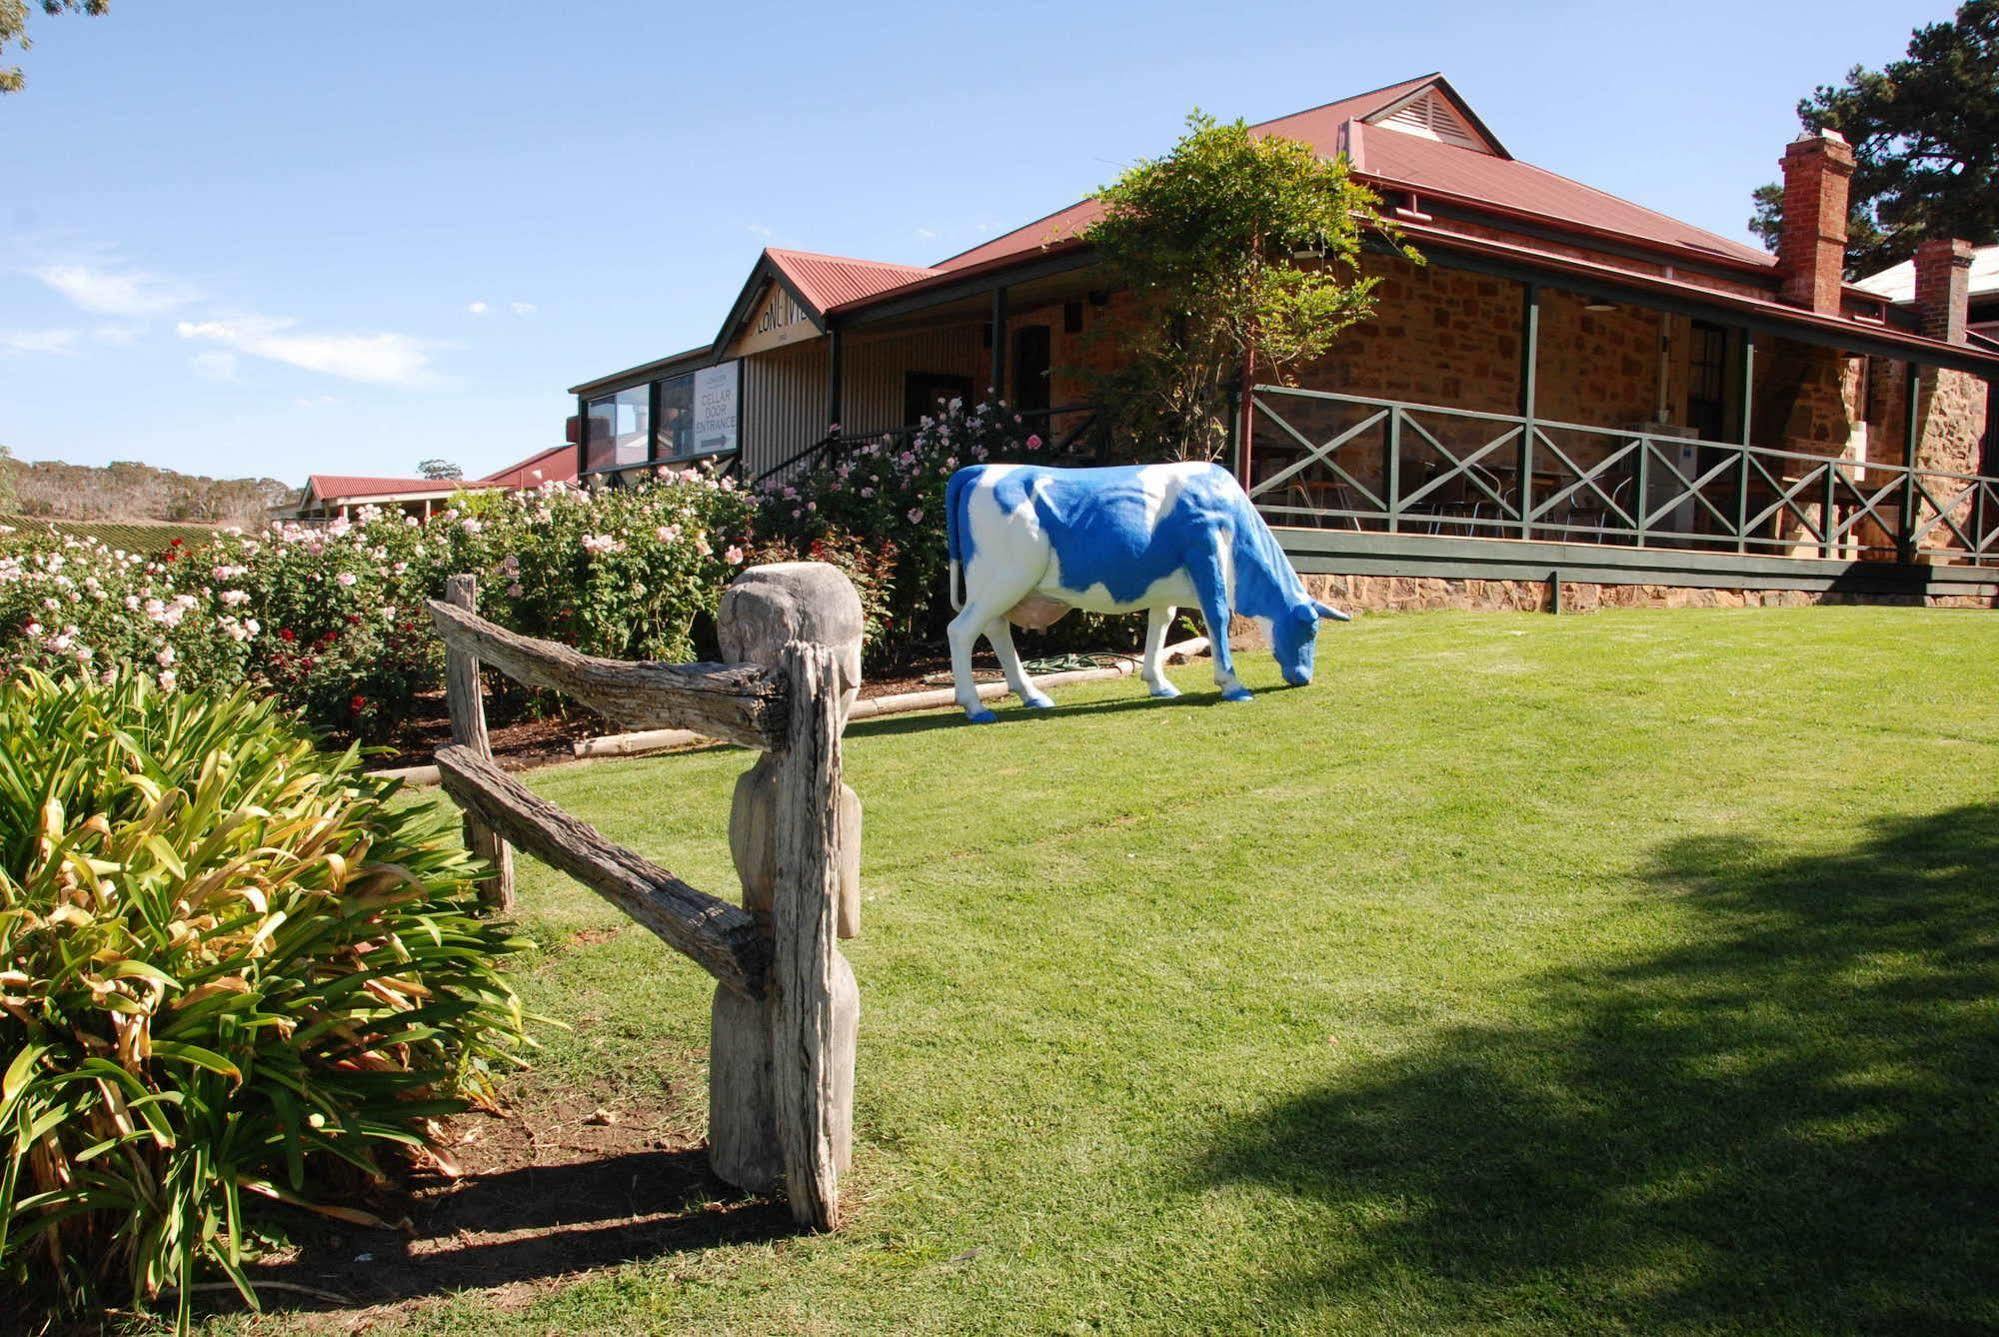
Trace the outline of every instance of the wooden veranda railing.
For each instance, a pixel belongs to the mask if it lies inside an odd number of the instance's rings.
[[[1263,384],[1254,390],[1256,421],[1274,430],[1259,434],[1249,494],[1272,524],[1485,537],[1685,547],[1748,554],[1910,561],[1928,551],[1970,563],[1999,564],[1999,478],[1825,456],[1783,449]]]
[[[797,1221],[825,1230],[840,1222],[839,1181],[849,1157],[858,991],[835,939],[857,931],[859,804],[842,780],[841,734],[851,694],[858,686],[861,604],[843,575],[820,563],[793,563],[747,570],[726,592],[717,619],[722,648],[747,662],[679,665],[608,660],[512,632],[477,615],[472,577],[452,577],[447,600],[430,603],[433,624],[446,645],[454,742],[435,754],[443,788],[465,813],[470,844],[495,864],[489,903],[511,908],[510,846],[518,846],[597,893],[716,978],[711,1039],[710,1157],[718,1176],[754,1192],[784,1185]],[[755,749],[758,759],[738,783],[727,834],[745,898],[742,906],[703,892],[612,841],[499,770],[490,758],[478,685],[481,666],[575,699],[627,728],[681,728]]]

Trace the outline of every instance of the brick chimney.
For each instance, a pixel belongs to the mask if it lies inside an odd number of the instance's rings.
[[[1818,313],[1839,314],[1841,305],[1850,184],[1854,163],[1854,152],[1837,130],[1804,133],[1788,146],[1780,164],[1784,173],[1782,229],[1778,249],[1778,268],[1784,299]]]
[[[1914,295],[1921,333],[1929,337],[1959,344],[1966,342],[1969,298],[1969,275],[1973,260],[1973,246],[1963,239],[1931,239],[1918,244],[1914,257]]]

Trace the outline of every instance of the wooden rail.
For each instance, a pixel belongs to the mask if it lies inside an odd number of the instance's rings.
[[[1260,384],[1250,404],[1292,459],[1246,487],[1259,508],[1274,524],[1344,528],[1356,531],[1673,547],[1772,556],[1914,561],[1927,552],[1976,564],[1999,564],[1999,478],[1650,432]]]
[[[681,728],[765,751],[778,745],[786,734],[785,689],[782,678],[756,665],[691,664],[683,665],[613,660],[586,655],[557,643],[519,635],[448,602],[429,602],[434,626],[449,648],[464,653],[522,683],[563,693],[627,728]]]
[[[840,1181],[850,1159],[858,989],[836,939],[858,932],[860,801],[842,781],[841,737],[849,701],[858,688],[862,606],[847,578],[823,563],[789,563],[747,570],[726,590],[716,619],[723,650],[743,663],[675,665],[607,660],[509,631],[477,615],[473,577],[454,575],[430,613],[446,648],[453,743],[435,754],[442,786],[465,813],[469,844],[501,870],[515,845],[588,887],[715,977],[710,1050],[710,1161],[719,1176],[753,1192],[785,1187],[796,1221],[827,1230],[841,1222]],[[745,901],[741,907],[703,893],[616,843],[501,772],[491,760],[479,687],[481,664],[529,685],[562,692],[627,727],[680,728],[744,744],[760,753],[736,787],[727,834]],[[496,876],[490,907],[511,906],[510,880]]]
[[[597,830],[541,798],[466,746],[452,745],[436,751],[441,785],[457,804],[513,844],[593,890],[735,992],[749,998],[763,997],[772,948],[754,914],[703,892],[602,836]]]

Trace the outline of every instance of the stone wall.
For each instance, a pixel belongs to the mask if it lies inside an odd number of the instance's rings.
[[[1314,597],[1350,612],[1402,612],[1452,610],[1491,612],[1552,612],[1552,590],[1548,581],[1349,575],[1307,575],[1303,580]],[[1714,589],[1650,584],[1612,585],[1562,581],[1562,610],[1566,614],[1621,608],[1739,608],[1874,604],[1989,609],[1999,605],[1991,598],[1958,595],[1904,596],[1771,589],[1763,590]],[[1231,622],[1231,643],[1260,646],[1267,643],[1260,623],[1238,617]]]

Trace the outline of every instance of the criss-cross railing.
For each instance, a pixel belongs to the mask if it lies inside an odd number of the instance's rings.
[[[1750,554],[1909,561],[1918,552],[1950,553],[1968,562],[1999,564],[1999,479],[1742,444],[1724,444],[1658,431],[1614,428],[1286,387],[1256,386],[1253,402],[1257,426],[1249,493],[1272,524],[1389,532],[1696,548]]]

